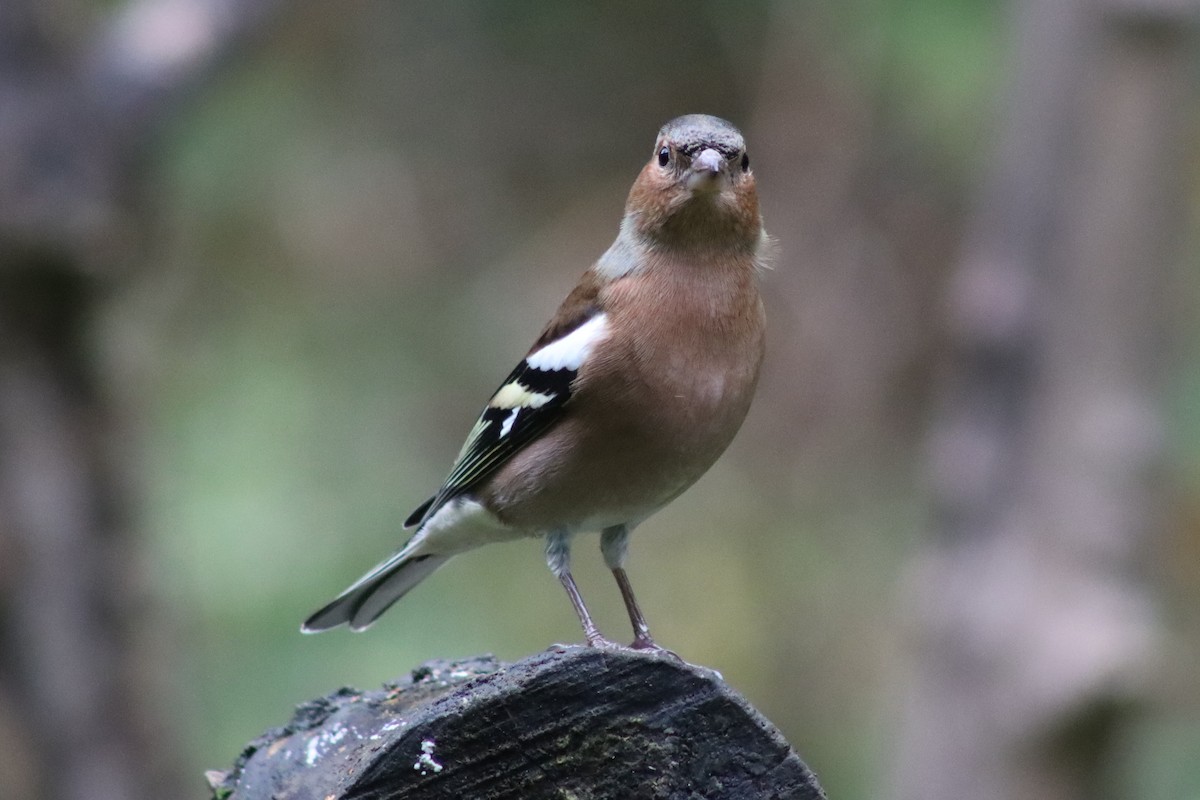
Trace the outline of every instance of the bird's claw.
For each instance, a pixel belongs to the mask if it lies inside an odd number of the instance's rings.
[[[640,652],[652,652],[658,654],[668,656],[683,663],[683,659],[675,652],[662,647],[655,642],[648,636],[637,636],[628,648]]]
[[[587,646],[601,650],[625,650],[630,648],[606,638],[602,635],[596,634],[597,635],[587,637]]]

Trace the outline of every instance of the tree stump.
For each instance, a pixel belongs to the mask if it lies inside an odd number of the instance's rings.
[[[555,648],[508,666],[489,656],[459,662],[429,661],[409,677],[369,693],[346,688],[300,706],[289,725],[269,731],[246,747],[231,771],[207,774],[216,800],[373,800],[400,798],[489,800],[547,798],[594,800],[609,798],[821,800],[825,797],[815,778],[778,731],[713,671],[680,662],[669,655],[568,646]]]

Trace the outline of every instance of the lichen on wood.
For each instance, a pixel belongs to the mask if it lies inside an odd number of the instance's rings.
[[[766,798],[816,800],[824,796],[815,779],[781,734],[713,671],[689,665],[667,655],[560,646],[508,666],[486,657],[454,662],[428,661],[406,678],[369,693],[346,688],[300,706],[289,724],[269,731],[249,745],[230,771],[207,774],[217,800],[382,800],[386,798],[524,798],[667,798]]]

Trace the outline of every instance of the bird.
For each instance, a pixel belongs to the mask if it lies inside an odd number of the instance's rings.
[[[742,133],[731,123],[712,115],[690,114],[670,120],[658,132],[652,154],[631,187],[615,241],[580,278],[525,355],[487,401],[439,490],[409,515],[404,527],[415,530],[405,545],[304,621],[301,630],[309,634],[344,625],[363,631],[413,587],[456,555],[486,544],[537,536],[544,537],[546,563],[565,589],[590,647],[667,651],[654,641],[624,569],[632,530],[695,483],[725,451],[747,415],[756,387],[765,348],[765,312],[757,283],[771,245],[760,216],[755,177]],[[599,531],[602,557],[615,578],[634,631],[631,645],[620,645],[603,636],[589,613],[570,570],[571,541],[576,534]]]

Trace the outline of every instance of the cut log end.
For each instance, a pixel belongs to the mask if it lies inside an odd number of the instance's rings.
[[[269,731],[248,746],[230,771],[206,774],[216,800],[375,800],[404,797],[498,800],[505,798],[655,798],[824,799],[817,781],[779,732],[714,672],[658,654],[559,646],[509,666],[487,657],[455,662],[429,661],[405,679],[368,693],[347,688],[300,706],[289,725]]]

